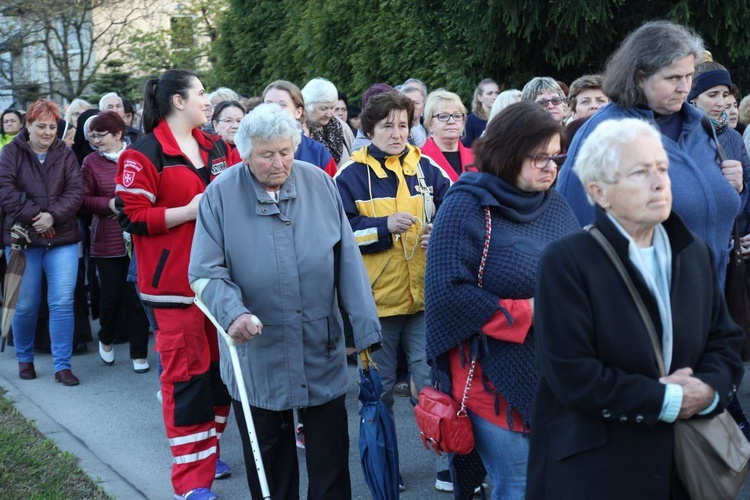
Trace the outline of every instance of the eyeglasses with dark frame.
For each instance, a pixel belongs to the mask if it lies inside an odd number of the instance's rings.
[[[550,103],[554,106],[558,106],[564,102],[568,102],[566,101],[568,100],[560,97],[554,97],[550,99],[542,99],[535,101],[536,103],[537,104],[544,108],[547,108]]]
[[[434,115],[437,120],[443,122],[448,122],[452,118],[456,122],[462,122],[465,117],[465,113],[439,113]]]
[[[109,134],[111,133],[109,132],[105,132],[100,134],[96,133],[90,133],[89,135],[89,139],[96,141],[103,138],[104,137]]]
[[[550,161],[553,161],[556,167],[561,167],[564,163],[567,157],[567,154],[563,154],[553,155],[554,156],[539,154],[531,155],[527,154],[526,156],[532,159],[533,164],[536,168],[543,169],[547,167]]]

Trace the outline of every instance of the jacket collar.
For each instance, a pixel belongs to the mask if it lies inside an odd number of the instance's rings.
[[[261,215],[273,215],[280,214],[279,205],[282,202],[296,199],[296,173],[295,168],[298,161],[294,161],[290,174],[286,181],[282,185],[278,192],[279,199],[277,203],[273,198],[257,180],[252,173],[247,165],[244,163],[235,168],[244,168],[247,174],[251,179],[255,192],[257,201],[256,208],[256,214]]]
[[[163,153],[168,156],[176,156],[185,157],[180,149],[173,134],[166,121],[162,119],[153,130],[154,135],[158,141],[162,148]],[[210,135],[197,128],[192,130],[192,134],[198,143],[200,148],[206,153],[210,152],[213,147],[215,141],[211,139]]]
[[[27,128],[25,126],[13,139],[11,142],[15,143],[23,149],[36,156],[36,154],[33,150],[30,143],[30,136]],[[61,139],[55,138],[54,142],[51,145],[46,154],[61,152],[63,148],[67,147]]]
[[[407,144],[403,152],[399,155],[388,156],[372,144],[371,144],[354,152],[351,157],[352,161],[368,165],[378,178],[387,178],[387,173],[384,168],[394,171],[399,164],[403,171],[403,175],[408,175],[413,176],[417,174],[417,165],[421,158],[421,153],[418,147]]]
[[[668,235],[673,257],[676,256],[695,241],[695,237],[689,230],[683,221],[676,213],[672,211],[669,216],[662,224]],[[608,218],[604,210],[600,207],[596,205],[595,210],[595,224],[610,242],[623,260],[629,260],[628,251],[628,241]]]

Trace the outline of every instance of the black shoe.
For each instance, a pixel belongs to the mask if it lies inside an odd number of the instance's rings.
[[[86,343],[79,343],[73,345],[72,354],[76,355],[78,354],[82,354],[88,352],[88,347]]]

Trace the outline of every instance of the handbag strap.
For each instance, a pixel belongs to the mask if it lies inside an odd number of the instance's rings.
[[[483,286],[483,278],[485,266],[490,244],[492,227],[490,210],[489,207],[485,206],[485,220],[486,228],[484,244],[478,272],[477,284],[481,289]],[[461,408],[458,413],[459,417],[466,415],[466,404],[473,379],[476,364],[476,360],[472,360],[470,366],[461,403]]]
[[[599,244],[603,249],[611,261],[625,283],[635,303],[648,332],[655,354],[657,363],[661,376],[667,376],[660,345],[653,322],[640,295],[637,291],[633,282],[626,270],[624,265],[609,241],[608,241],[597,227],[590,225],[584,228]]]

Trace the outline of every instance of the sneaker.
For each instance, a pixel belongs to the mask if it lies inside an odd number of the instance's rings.
[[[441,471],[437,473],[435,484],[435,489],[439,491],[453,493],[454,489],[450,474],[450,471]],[[484,481],[480,487],[475,488],[474,494],[479,494],[482,488],[487,489],[488,485]]]
[[[400,397],[406,397],[411,395],[409,386],[407,382],[400,382],[395,384],[392,390],[393,394]]]
[[[406,488],[400,472],[399,471],[398,480],[398,486],[399,492],[402,492],[406,491]]]
[[[295,431],[296,437],[296,444],[297,448],[304,450],[305,448],[305,443],[304,428],[303,424],[298,424],[296,427]]]
[[[452,493],[454,489],[450,474],[450,471],[439,471],[436,478],[435,485],[435,489],[439,491],[448,492]]]
[[[216,462],[215,475],[215,479],[221,479],[229,477],[231,474],[231,469],[228,465],[218,458],[217,458]]]
[[[182,495],[175,494],[174,497],[175,500],[218,500],[219,496],[211,491],[209,488],[201,487],[189,491]]]

